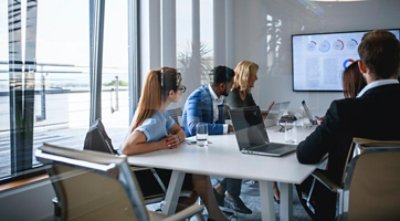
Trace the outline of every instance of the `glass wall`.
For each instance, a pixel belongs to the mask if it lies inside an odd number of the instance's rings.
[[[185,82],[190,90],[195,88],[202,84],[209,83],[209,77],[208,73],[212,69],[214,61],[213,52],[213,0],[207,0],[201,1],[195,0],[191,1],[181,0],[176,0],[176,26],[177,58],[177,66],[184,74],[188,73],[192,82]]]
[[[77,149],[82,149],[86,133],[89,127],[91,114],[91,90],[90,63],[91,50],[90,39],[98,39],[90,33],[90,21],[91,13],[89,1],[75,0],[62,0],[20,1],[11,7],[7,4],[11,1],[0,0],[0,182],[24,174],[41,165],[34,159],[34,150],[45,142]],[[129,123],[128,70],[128,1],[107,1],[105,6],[104,27],[104,44],[99,46],[103,51],[102,74],[102,91],[94,96],[101,97],[101,108],[95,112],[99,112],[107,131],[112,139],[115,147],[119,147],[124,139]],[[133,75],[129,79],[136,79]],[[97,3],[93,7],[99,7]],[[130,12],[136,13],[135,9]]]
[[[106,130],[112,140],[114,147],[119,147],[122,143],[126,134],[129,123],[128,80],[128,1],[106,1],[105,10],[103,60],[102,93],[102,119]]]
[[[200,47],[201,65],[202,79],[202,83],[209,83],[210,79],[208,73],[213,68],[214,64],[214,45],[213,38],[214,34],[213,30],[214,26],[213,22],[214,18],[213,11],[213,0],[201,0],[200,3]]]
[[[7,1],[2,0],[0,3],[0,177],[10,175],[11,172],[10,167],[10,108],[9,83],[9,76],[8,71],[9,67],[8,62],[8,22]]]
[[[33,149],[37,148],[44,142],[75,148],[81,148],[83,143],[84,136],[89,124],[90,91],[89,80],[89,4],[87,1],[73,0],[60,0],[58,1],[46,0],[39,1],[37,17],[37,40],[36,44],[37,66],[37,71],[35,77],[35,98],[34,121],[34,130]],[[73,10],[74,16],[70,16]]]
[[[79,147],[89,123],[89,106],[90,102],[89,89],[89,5],[87,1],[73,0],[64,0],[58,1],[44,0],[39,2],[37,24],[37,56],[38,68],[36,80],[36,87],[38,92],[35,98],[35,138],[34,142],[40,145],[43,139],[56,144]],[[72,136],[79,140],[66,139]],[[72,11],[74,12],[74,16],[70,16]],[[52,140],[47,140],[49,135]]]
[[[177,65],[179,69],[184,70],[188,70],[190,67],[190,63],[192,56],[192,1],[182,0],[176,0],[176,39],[177,45],[176,43],[177,49]]]

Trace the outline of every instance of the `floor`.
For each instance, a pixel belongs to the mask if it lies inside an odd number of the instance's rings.
[[[261,213],[259,192],[259,188],[258,183],[251,180],[243,181],[242,188],[241,197],[245,204],[253,211],[252,214],[246,214],[236,213],[233,215],[229,216],[229,219],[233,221],[261,221]],[[312,221],[303,209],[298,199],[294,188],[293,190],[293,220],[298,221]],[[155,204],[149,205],[149,208],[153,210],[160,208],[160,202]],[[275,204],[275,213],[278,221],[279,219],[279,204]],[[207,217],[207,213],[208,212],[204,211],[204,217]],[[194,221],[197,219],[195,218],[190,219]],[[213,179],[213,184],[217,180]]]
[[[256,221],[261,220],[261,210],[259,192],[259,188],[258,183],[250,180],[243,182],[242,187],[241,197],[244,202],[253,212],[252,214],[246,214],[236,213],[234,217],[230,220],[251,221]],[[298,221],[311,221],[311,220],[303,209],[297,197],[295,190],[293,190],[293,216],[293,220]],[[279,219],[279,204],[275,203],[275,213],[278,221]]]

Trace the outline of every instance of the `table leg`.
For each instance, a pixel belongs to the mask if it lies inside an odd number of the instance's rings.
[[[167,191],[165,198],[165,203],[162,209],[162,212],[167,215],[170,215],[175,213],[180,194],[185,175],[185,173],[180,171],[173,171],[170,179]]]
[[[272,182],[270,181],[259,181],[260,191],[261,211],[262,220],[275,221],[276,219],[275,215],[273,197],[272,186]]]
[[[280,183],[280,198],[281,196],[280,203],[280,221],[288,221],[293,220],[293,191],[292,184],[288,183]]]

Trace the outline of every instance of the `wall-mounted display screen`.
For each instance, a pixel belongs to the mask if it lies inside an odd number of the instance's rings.
[[[293,91],[342,91],[342,71],[352,62],[359,59],[358,52],[358,46],[363,36],[368,31],[356,31],[354,32],[342,32],[330,33],[308,34],[300,34],[292,35],[292,53],[293,75]],[[400,29],[391,29],[390,31],[396,35],[399,40],[400,37]]]

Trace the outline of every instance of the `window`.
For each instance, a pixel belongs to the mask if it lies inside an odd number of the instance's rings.
[[[11,150],[10,147],[10,103],[9,82],[8,47],[8,22],[7,1],[0,1],[0,108],[0,172],[0,177],[7,176],[11,174],[10,159]]]
[[[176,7],[177,57],[177,67],[184,73],[190,74],[191,82],[185,82],[188,86],[189,90],[192,90],[200,84],[210,83],[210,79],[208,73],[213,67],[213,0],[197,1],[176,0]]]
[[[38,147],[44,142],[78,148],[82,148],[85,133],[89,125],[90,93],[89,68],[89,2],[78,0],[61,0],[57,1],[47,0],[41,0],[39,4],[37,16],[37,43],[36,47],[37,55],[37,72],[35,78],[35,86],[36,90],[35,99],[34,140],[34,148]],[[70,16],[73,10],[75,16]]]
[[[213,22],[214,18],[213,11],[213,0],[201,0],[200,3],[200,47],[201,65],[202,79],[202,83],[209,83],[209,76],[208,74],[214,66],[214,44],[213,40],[214,32],[213,30],[214,26]]]
[[[104,41],[103,54],[102,99],[102,117],[105,128],[112,141],[115,148],[120,147],[128,130],[129,122],[128,73],[128,2],[126,1],[107,1],[105,8]]]
[[[90,39],[94,39],[90,32],[90,1],[72,0],[23,1],[13,2],[12,15],[14,20],[10,22],[8,13],[9,1],[0,1],[0,124],[0,181],[27,173],[40,165],[34,158],[34,150],[45,142],[80,149],[83,145],[85,135],[89,127],[91,115],[96,115],[90,112],[91,100],[90,88],[92,84],[90,76],[90,56],[97,56],[90,54]],[[106,4],[102,86],[102,108],[97,113],[101,111],[103,120],[117,148],[122,141],[129,125],[128,74],[128,13],[132,13],[131,17],[135,18],[137,1],[113,1]],[[133,65],[130,69],[131,75],[129,79],[136,79],[137,66]],[[132,47],[137,44],[136,37],[132,37],[130,42]],[[137,52],[133,51],[130,55],[134,60]],[[128,2],[133,9],[128,11]],[[12,24],[18,24],[16,29]],[[93,3],[96,8],[100,5]],[[9,48],[14,51],[9,53]],[[130,100],[134,100],[131,95]],[[136,30],[133,35],[137,34]]]

